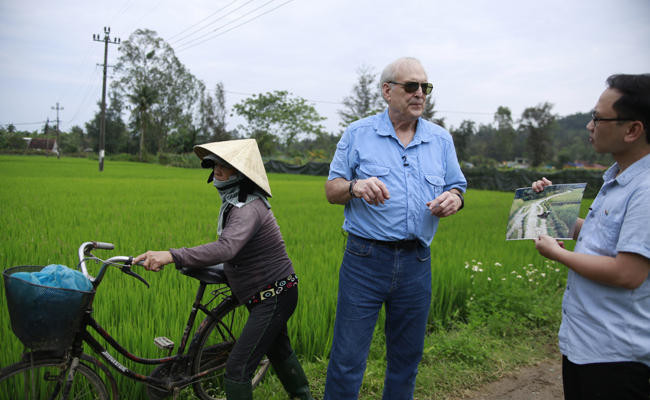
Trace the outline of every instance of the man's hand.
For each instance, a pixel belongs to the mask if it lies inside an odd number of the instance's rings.
[[[133,259],[132,263],[135,264],[142,261],[142,265],[144,266],[146,270],[153,271],[157,272],[161,270],[165,265],[173,262],[173,257],[169,251],[148,251],[138,256]]]
[[[368,204],[375,205],[384,204],[384,202],[390,198],[390,194],[386,186],[382,181],[375,177],[371,177],[366,179],[357,180],[352,189],[355,196],[364,199]]]
[[[459,196],[450,191],[446,191],[436,198],[426,203],[426,205],[429,209],[432,215],[436,216],[440,218],[449,216],[454,214],[461,208],[462,202]]]
[[[532,183],[532,189],[536,192],[542,192],[546,186],[548,186],[553,185],[551,181],[544,177],[540,180],[538,180]]]
[[[542,256],[557,261],[559,252],[561,252],[564,247],[564,243],[542,233],[537,239],[534,239],[536,248]]]

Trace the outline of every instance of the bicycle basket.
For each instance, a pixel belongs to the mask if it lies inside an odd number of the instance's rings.
[[[12,330],[25,346],[34,350],[59,350],[68,348],[72,343],[83,319],[84,311],[90,304],[94,295],[94,290],[88,291],[43,286],[12,276],[18,272],[37,272],[44,268],[43,266],[18,266],[6,269],[3,273],[5,292]]]

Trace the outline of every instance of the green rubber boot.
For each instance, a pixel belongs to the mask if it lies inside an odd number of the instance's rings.
[[[252,389],[250,381],[246,382],[240,382],[234,381],[224,377],[223,381],[224,383],[224,388],[226,392],[227,400],[252,400]]]
[[[291,399],[308,400],[314,400],[310,392],[308,380],[295,353],[293,353],[286,360],[278,365],[273,365],[275,371],[278,377]]]

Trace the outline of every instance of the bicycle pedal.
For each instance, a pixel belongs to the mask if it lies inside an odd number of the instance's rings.
[[[166,337],[158,337],[154,338],[154,343],[159,349],[166,350],[172,350],[174,347],[174,342],[169,339]]]

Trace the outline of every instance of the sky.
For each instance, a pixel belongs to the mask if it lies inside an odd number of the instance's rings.
[[[434,87],[437,117],[444,117],[447,127],[458,127],[464,119],[489,124],[499,106],[509,107],[516,122],[525,108],[548,102],[553,103],[553,112],[561,116],[590,111],[605,86],[605,78],[614,73],[650,73],[650,0],[463,0],[407,0],[403,1],[371,0],[115,0],[107,3],[94,0],[0,0],[0,125],[14,124],[19,130],[42,130],[45,121],[59,118],[61,130],[66,131],[75,125],[83,127],[98,112],[102,86],[103,42],[93,41],[93,34],[104,36],[104,27],[110,27],[110,37],[125,40],[137,29],[151,29],[170,44],[185,67],[211,90],[220,82],[224,85],[229,114],[233,105],[253,95],[282,89],[307,100],[326,120],[322,123],[330,133],[341,133],[339,114],[344,98],[351,95],[361,67],[372,68],[378,75],[385,66],[401,56],[418,57]],[[108,66],[114,63],[119,54],[118,45],[108,45]],[[243,121],[237,116],[227,117],[227,129],[234,129]]]

